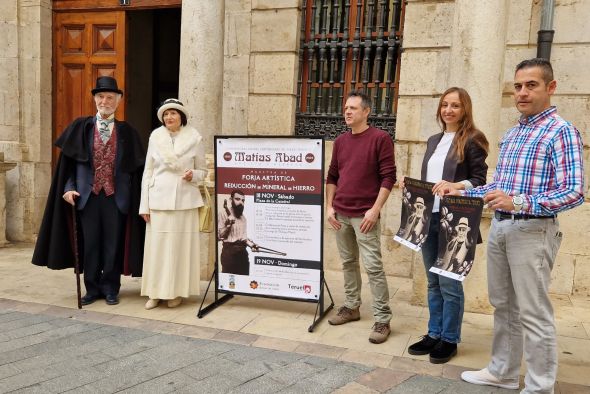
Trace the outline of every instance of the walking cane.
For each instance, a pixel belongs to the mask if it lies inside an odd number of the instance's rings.
[[[79,256],[78,245],[77,228],[76,211],[75,202],[72,206],[73,230],[74,252],[74,266],[76,277],[77,293],[77,297],[78,309],[82,309],[81,294],[80,273]]]

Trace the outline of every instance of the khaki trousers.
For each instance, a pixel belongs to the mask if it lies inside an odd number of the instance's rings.
[[[527,368],[524,393],[552,393],[556,379],[557,365],[556,335],[552,305],[548,293],[551,272],[562,238],[557,219],[501,220],[493,219],[490,231],[487,250],[487,262],[489,299],[494,308],[494,332],[492,348],[492,359],[488,366],[490,373],[500,379],[518,379],[523,352]]]
[[[370,232],[365,234],[361,233],[360,228],[362,217],[349,217],[338,215],[338,219],[343,226],[336,233],[337,245],[342,262],[344,279],[345,301],[344,305],[353,310],[361,305],[361,293],[362,281],[360,272],[359,255],[362,260],[368,277],[373,299],[372,307],[375,322],[387,323],[391,320],[392,314],[389,304],[389,294],[387,280],[383,268],[380,240],[380,222],[378,221]]]

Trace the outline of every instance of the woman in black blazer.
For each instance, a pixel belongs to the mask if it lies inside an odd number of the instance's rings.
[[[422,165],[421,179],[435,183],[433,190],[435,194],[443,188],[451,187],[458,190],[468,189],[485,184],[487,168],[485,161],[487,157],[489,144],[484,134],[475,127],[472,112],[472,103],[469,95],[463,88],[451,87],[444,92],[439,102],[436,118],[443,131],[430,137],[427,142],[427,147]],[[428,281],[428,303],[430,315],[427,334],[420,340],[409,347],[408,352],[413,355],[421,355],[430,354],[431,363],[446,363],[457,353],[457,345],[460,341],[461,326],[464,307],[464,296],[461,282],[429,271],[436,261],[438,253],[440,215],[439,211],[439,198],[436,196],[428,236],[422,247],[422,253]],[[482,242],[479,235],[478,243]]]

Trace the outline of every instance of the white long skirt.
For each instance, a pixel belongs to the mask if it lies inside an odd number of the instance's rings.
[[[141,295],[154,299],[162,299],[166,300],[193,295],[198,295],[200,290],[199,237],[199,230],[198,209],[172,211],[164,210],[150,210],[150,221],[146,226]]]

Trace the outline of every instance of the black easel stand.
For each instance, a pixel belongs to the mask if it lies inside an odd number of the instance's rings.
[[[312,324],[308,327],[308,332],[313,332],[315,327],[334,306],[334,301],[328,286],[323,277],[321,283],[322,290],[320,293],[320,297],[318,301]],[[219,298],[219,294],[216,283],[214,291],[214,301],[210,304],[203,308],[204,303],[212,282],[216,278],[217,270],[216,268],[209,282],[198,311],[196,317],[201,318],[219,306],[223,304],[232,298],[233,298],[233,294],[226,294]],[[330,298],[330,305],[324,310],[324,288],[326,289]]]
[[[320,293],[320,297],[318,301],[312,324],[308,327],[308,332],[313,332],[315,327],[334,306],[334,301],[328,286],[324,278],[322,278],[321,283],[322,290]],[[324,287],[328,292],[330,299],[330,305],[324,311]]]
[[[206,290],[202,300],[201,304],[197,313],[197,317],[201,318],[219,306],[223,304],[234,296],[231,294],[226,294],[219,298],[219,294],[217,290],[217,286],[215,286],[214,295],[214,301],[210,304],[203,308],[204,303],[212,281],[216,278],[217,272],[217,267],[213,273]]]

